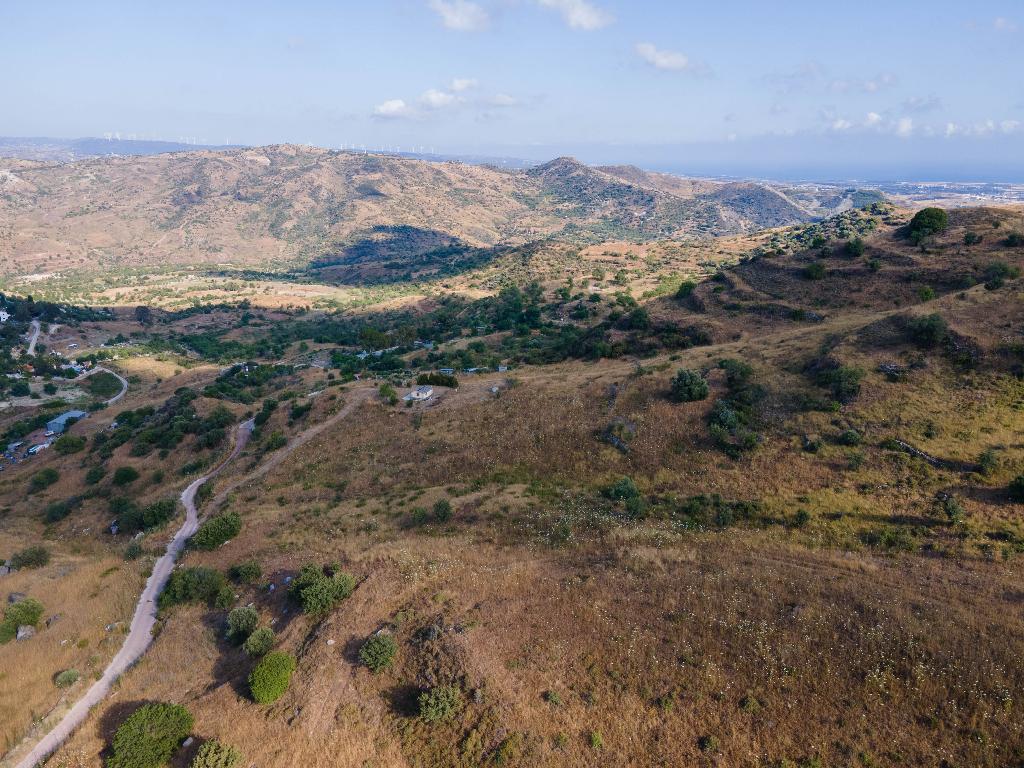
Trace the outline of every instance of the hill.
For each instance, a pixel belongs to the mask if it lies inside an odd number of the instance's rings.
[[[564,157],[525,171],[287,146],[252,149],[178,152],[136,157],[101,157],[60,164],[14,160],[0,161],[0,217],[0,272],[9,276],[112,269],[222,264],[272,269],[416,258],[440,249],[509,247],[547,239],[583,244],[612,240],[642,242],[662,238],[701,238],[811,220],[815,215],[766,185],[684,181],[637,171],[605,172]]]

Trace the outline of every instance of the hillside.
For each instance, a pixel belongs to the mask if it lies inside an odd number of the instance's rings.
[[[161,606],[154,645],[53,758],[56,766],[99,768],[120,725],[146,701],[181,703],[195,716],[194,737],[171,764],[184,767],[208,739],[232,744],[259,766],[444,766],[707,765],[794,766],[1014,765],[1024,752],[1014,696],[1024,685],[1022,625],[1024,328],[1024,209],[982,208],[952,210],[943,229],[914,241],[907,236],[911,212],[880,205],[815,222],[686,245],[668,241],[513,249],[398,302],[387,291],[348,311],[213,303],[140,314],[129,304],[101,313],[11,299],[0,360],[8,370],[49,370],[55,352],[96,355],[131,383],[123,402],[103,408],[74,380],[47,391],[45,376],[0,380],[0,390],[23,390],[0,415],[7,439],[38,433],[38,415],[75,404],[93,412],[70,429],[71,441],[6,466],[0,478],[0,555],[44,547],[47,556],[0,578],[0,587],[44,603],[35,636],[1,646],[0,721],[11,767],[114,656],[147,573],[183,517],[169,500],[231,453],[232,425],[255,416],[254,440],[199,496],[211,527],[185,553]],[[243,613],[270,633],[271,646],[294,657],[295,672],[275,701],[257,704],[249,677],[261,656],[228,631]],[[555,209],[620,196],[619,177],[561,161],[536,169]],[[407,404],[398,398],[431,373],[432,397]],[[25,352],[32,316],[41,321],[43,351]],[[646,186],[630,203],[639,210],[663,200]],[[254,292],[285,290],[253,275]]]
[[[813,215],[766,185],[684,181],[640,172],[604,172],[566,157],[523,171],[287,146],[252,149],[171,153],[134,157],[101,157],[60,164],[15,160],[0,161],[0,272],[7,276],[107,270],[117,268],[227,264],[268,269],[416,258],[440,249],[507,247],[550,238],[573,243],[715,236],[810,220]]]

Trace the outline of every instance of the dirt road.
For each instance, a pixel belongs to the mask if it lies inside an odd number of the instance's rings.
[[[129,386],[128,382],[124,377],[112,370],[101,366],[98,366],[94,368],[78,377],[75,382],[101,372],[107,373],[118,379],[121,384],[122,388],[120,392],[109,399],[105,401],[106,405],[113,405],[122,399],[127,392]]]
[[[251,435],[254,425],[251,419],[237,426],[234,446],[230,455],[211,472],[195,480],[180,495],[186,511],[185,522],[169,543],[165,553],[155,564],[137,604],[125,642],[97,682],[92,685],[81,699],[75,703],[58,724],[17,764],[16,768],[32,768],[57,749],[76,727],[84,721],[90,709],[106,697],[116,679],[143,655],[152,641],[152,630],[156,621],[157,599],[167,582],[177,559],[189,538],[198,528],[198,511],[195,504],[196,493],[202,484],[215,476],[243,450]]]
[[[27,350],[27,354],[30,356],[35,354],[36,347],[41,330],[41,324],[38,319],[34,319],[31,321],[32,329],[32,333]]]

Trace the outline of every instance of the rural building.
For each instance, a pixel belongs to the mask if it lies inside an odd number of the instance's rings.
[[[0,323],[6,323],[10,319],[11,315],[5,310],[0,310]]]
[[[427,400],[433,396],[433,388],[426,385],[419,386],[403,398],[406,401],[423,401]]]
[[[86,416],[86,412],[78,410],[72,410],[62,414],[48,422],[46,426],[46,431],[55,434],[62,434],[67,428],[70,422],[76,421]]]

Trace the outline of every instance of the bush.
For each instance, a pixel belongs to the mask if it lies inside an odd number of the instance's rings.
[[[819,375],[818,380],[820,385],[828,387],[833,398],[841,403],[850,403],[860,394],[861,384],[864,373],[861,369],[848,366],[838,366],[838,367],[823,371]]]
[[[932,348],[945,341],[948,335],[948,327],[943,317],[936,312],[925,316],[914,317],[907,319],[907,327],[910,338],[917,345],[924,348]]]
[[[211,740],[204,743],[199,749],[189,768],[235,768],[242,762],[242,753],[234,747],[222,743],[216,740]]]
[[[451,519],[453,512],[451,502],[447,499],[439,499],[433,506],[433,510],[434,518],[439,522],[446,522]]]
[[[244,584],[251,584],[256,582],[262,576],[262,571],[258,562],[254,560],[250,560],[236,564],[229,569],[229,575],[234,581]]]
[[[227,629],[226,636],[232,642],[239,645],[245,642],[256,629],[259,621],[259,615],[254,607],[245,606],[233,609],[227,616]]]
[[[54,683],[57,688],[67,688],[71,686],[80,679],[80,674],[77,669],[65,669],[54,677]]]
[[[1008,487],[1008,494],[1011,500],[1021,503],[1024,503],[1024,474],[1022,474],[1013,479]]]
[[[33,598],[28,598],[16,603],[9,605],[4,612],[4,618],[0,625],[0,644],[4,644],[15,638],[19,626],[37,626],[41,618],[44,608],[41,602]]]
[[[948,215],[942,208],[930,207],[918,211],[912,219],[908,227],[908,234],[912,242],[919,243],[926,237],[944,232],[948,225]]]
[[[433,372],[419,375],[416,381],[418,385],[441,386],[452,388],[456,388],[459,386],[456,377],[452,375],[437,373]]]
[[[626,501],[640,497],[640,493],[634,481],[628,477],[623,477],[605,489],[603,493],[608,499]]]
[[[856,446],[861,444],[863,438],[859,431],[851,428],[843,431],[838,437],[837,441],[840,445],[849,446]]]
[[[111,512],[116,515],[120,529],[127,533],[152,530],[161,526],[173,518],[177,510],[177,501],[172,498],[163,499],[152,503],[141,509],[130,499],[123,497],[119,497],[111,500],[110,505]]]
[[[979,244],[983,241],[983,236],[972,231],[969,231],[965,233],[963,241],[966,246],[971,246]]]
[[[826,275],[826,267],[821,262],[814,262],[804,267],[802,274],[805,279],[812,280],[822,280]]]
[[[457,686],[451,685],[440,685],[420,693],[418,700],[419,716],[427,722],[441,722],[450,720],[461,710],[463,702],[461,692]]]
[[[74,435],[63,435],[52,444],[55,451],[62,455],[68,455],[82,451],[86,445],[86,438]]]
[[[273,630],[268,627],[260,627],[251,633],[244,643],[243,648],[248,655],[254,657],[261,657],[267,654],[272,648],[275,641],[275,636]]]
[[[386,633],[379,633],[370,637],[362,646],[359,651],[359,660],[374,673],[379,673],[391,667],[398,649],[397,643],[391,635]]]
[[[84,480],[87,485],[96,485],[102,480],[105,475],[105,468],[101,466],[96,466],[89,469],[86,474]]]
[[[1020,247],[1024,246],[1024,235],[1015,232],[1010,234],[1005,240],[1004,243],[1007,247]]]
[[[116,731],[112,743],[112,753],[106,762],[107,768],[158,768],[168,762],[179,745],[189,734],[194,724],[194,719],[187,709],[179,705],[164,703],[145,704],[127,718]]]
[[[223,603],[226,596],[230,602],[231,592],[223,574],[215,569],[199,566],[174,570],[158,601],[159,608],[164,608],[177,604],[189,602],[204,602],[210,605]]]
[[[675,294],[675,298],[681,300],[689,297],[697,286],[696,282],[692,280],[684,280],[679,286]]]
[[[139,473],[134,467],[128,466],[125,466],[116,468],[112,480],[113,484],[117,486],[124,486],[130,484],[139,478]]]
[[[983,274],[984,282],[986,289],[991,290],[995,290],[1002,287],[1008,279],[1017,279],[1020,275],[1020,270],[1003,262],[993,262],[986,267]]]
[[[16,569],[30,569],[42,567],[50,562],[50,553],[48,549],[41,545],[34,545],[26,548],[14,554],[10,559],[10,565]]]
[[[305,613],[316,616],[324,615],[335,607],[337,603],[350,596],[355,586],[355,578],[338,570],[328,575],[324,569],[315,565],[308,565],[303,567],[291,585],[290,592],[291,596],[299,601]]]
[[[676,374],[671,383],[670,394],[670,399],[675,402],[692,402],[705,400],[710,392],[707,382],[698,372],[687,369],[680,369]]]
[[[296,667],[296,660],[291,654],[281,651],[273,651],[264,656],[249,675],[248,681],[253,700],[260,704],[268,704],[272,703],[281,697],[287,689],[291,676]]]
[[[865,251],[865,245],[863,240],[859,237],[855,237],[846,243],[846,251],[849,256],[854,257],[859,257],[863,255]]]
[[[275,429],[268,437],[264,445],[265,451],[274,451],[284,447],[287,443],[287,439],[281,431]]]
[[[213,550],[239,534],[241,529],[242,523],[240,515],[236,512],[231,512],[207,519],[189,541],[192,547],[202,550]]]
[[[47,467],[34,474],[31,478],[29,488],[29,493],[37,493],[55,484],[60,478],[59,472],[53,468]]]

